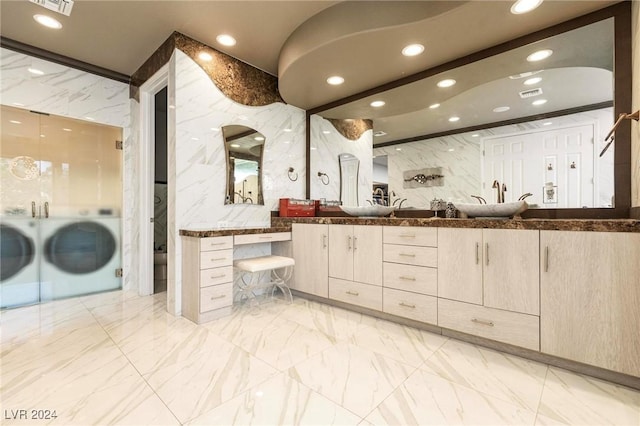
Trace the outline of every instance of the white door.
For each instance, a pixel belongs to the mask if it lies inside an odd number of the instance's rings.
[[[533,132],[488,139],[484,140],[483,181],[483,196],[488,200],[495,202],[498,190],[491,188],[494,179],[506,185],[505,201],[516,201],[520,195],[529,192],[533,194],[527,201],[544,208],[577,208],[594,206],[594,183],[593,179],[594,165],[594,125],[583,125],[546,131]]]

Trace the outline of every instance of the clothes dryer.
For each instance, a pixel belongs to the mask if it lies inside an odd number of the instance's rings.
[[[61,218],[51,217],[42,222],[42,241],[41,294],[42,300],[58,299],[113,290],[121,288],[121,277],[117,272],[121,267],[121,217],[111,215],[111,210],[106,210],[92,215]]]
[[[38,223],[35,219],[9,216],[2,216],[0,220],[0,308],[6,308],[38,303],[40,299],[39,282],[39,264],[40,256],[37,249],[38,233]]]

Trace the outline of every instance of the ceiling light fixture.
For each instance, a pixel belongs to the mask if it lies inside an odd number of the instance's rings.
[[[456,80],[452,79],[444,79],[437,83],[437,86],[443,88],[451,87],[452,86],[456,84]]]
[[[525,80],[523,84],[526,85],[534,85],[542,81],[542,78],[540,77],[535,77],[533,78],[532,78]]]
[[[385,102],[380,100],[376,101],[374,101],[370,103],[370,106],[376,108],[377,108],[381,107],[385,105]]]
[[[440,107],[440,103],[436,103],[429,106],[430,109],[435,109],[439,107]]]
[[[68,128],[63,128],[62,130],[66,132],[72,132],[72,129]]]
[[[402,148],[396,148],[396,151],[402,151]]]
[[[232,46],[236,45],[236,41],[235,38],[230,35],[226,34],[221,34],[216,37],[217,42],[225,46]]]
[[[337,76],[332,76],[328,78],[326,80],[328,84],[333,85],[339,85],[344,83],[344,78],[336,75]]]
[[[537,106],[545,104],[548,101],[545,99],[539,99],[537,100],[532,102],[532,105]]]
[[[233,143],[234,144],[230,144],[230,147],[236,148],[240,148],[240,145],[239,144]]]
[[[499,113],[501,112],[505,112],[511,109],[510,108],[509,106],[501,106],[493,109],[493,112]]]
[[[44,75],[44,72],[38,69],[34,68],[28,68],[28,70],[31,74],[38,75]]]
[[[512,6],[510,10],[512,14],[523,14],[531,11],[537,8],[544,0],[517,0]]]
[[[21,122],[17,120],[10,120],[10,123],[15,124],[21,124]]]
[[[545,50],[540,50],[533,53],[528,56],[527,57],[527,61],[532,62],[540,61],[545,59],[549,57],[554,53],[551,49],[543,49]]]
[[[323,130],[322,133],[325,134],[329,134],[332,132],[328,130]]]
[[[405,46],[402,50],[402,54],[405,56],[411,57],[412,56],[416,56],[424,52],[425,48],[422,44],[412,44]]]
[[[200,52],[198,56],[200,60],[207,61],[207,62],[213,60],[213,56],[210,54],[206,52]]]
[[[460,117],[454,116],[453,116],[448,119],[449,122],[456,122],[460,120]]]
[[[475,137],[473,138],[478,137],[479,137],[479,134],[472,134],[471,137]]]
[[[259,141],[264,141],[265,139],[265,138],[261,136],[258,136],[254,137],[254,140]]]
[[[34,20],[40,24],[46,27],[54,29],[60,29],[62,28],[62,24],[60,22],[53,18],[46,15],[38,14],[37,14],[33,16]]]
[[[550,122],[545,122],[544,121],[543,126],[548,126],[554,123]]]
[[[290,128],[284,128],[283,131],[286,132],[292,132],[292,129]]]

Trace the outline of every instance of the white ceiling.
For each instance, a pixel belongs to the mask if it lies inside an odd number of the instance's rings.
[[[325,1],[158,1],[76,0],[70,18],[49,11],[26,0],[1,0],[0,5],[0,32],[3,37],[128,75],[133,74],[173,31],[178,31],[279,77],[280,92],[287,102],[304,109],[310,109],[532,32],[605,7],[618,2],[609,0],[585,1],[546,0],[538,9],[526,15],[514,15],[509,12],[512,1],[357,1],[347,2]],[[32,15],[43,12],[52,14],[63,23],[63,29],[56,31],[42,27],[33,20]],[[399,54],[402,47],[411,42],[421,42],[427,49],[421,56],[407,59]],[[235,47],[220,46],[214,38],[221,33],[231,34],[239,41]],[[342,86],[334,87],[326,85],[326,77],[341,74],[346,80]]]

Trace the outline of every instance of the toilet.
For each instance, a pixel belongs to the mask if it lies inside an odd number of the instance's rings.
[[[167,252],[154,252],[154,293],[158,293],[166,291],[167,287]]]

